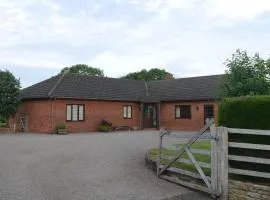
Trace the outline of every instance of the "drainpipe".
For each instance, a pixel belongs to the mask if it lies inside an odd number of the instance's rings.
[[[141,103],[140,109],[141,107],[140,112],[141,110],[140,115],[140,129],[143,130],[143,115],[144,109],[144,105],[145,104]]]
[[[160,117],[160,110],[161,104],[159,101],[157,104],[157,116],[158,120],[157,118],[158,127],[157,125],[158,130],[160,130],[160,120],[161,122]]]
[[[54,130],[54,102],[56,99],[56,97],[54,97],[54,100],[52,97],[51,102],[51,131],[53,134]]]

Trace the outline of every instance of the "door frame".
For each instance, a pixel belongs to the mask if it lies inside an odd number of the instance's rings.
[[[141,108],[140,106],[141,114],[141,129],[143,130],[144,128],[148,128],[159,129],[160,125],[160,103],[152,102],[144,102],[146,103],[141,103]],[[152,127],[145,127],[145,111],[146,107],[148,107],[149,106],[154,106],[155,108],[155,118],[153,117],[153,121],[155,119],[156,123],[156,126],[155,124],[154,126],[152,121]]]

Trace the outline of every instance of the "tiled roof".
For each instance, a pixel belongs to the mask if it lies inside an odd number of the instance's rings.
[[[187,100],[203,100],[216,99],[218,95],[218,91],[219,83],[221,75],[211,75],[209,76],[204,76],[187,78],[183,78],[171,80],[154,81],[148,82],[148,87],[150,92],[150,96],[154,99],[157,99],[161,101],[171,101],[178,100],[182,101]]]
[[[50,91],[54,86],[57,82],[59,80],[60,76],[55,76],[48,79],[33,85],[29,87],[22,90],[22,99],[28,99],[43,98],[47,98],[49,97],[48,94]]]
[[[91,76],[72,74],[67,74],[62,77],[58,75],[29,87],[24,89],[22,92],[22,98],[25,99],[50,98],[55,98],[53,97],[62,98],[87,99],[109,100],[130,101],[145,101],[147,102],[183,100],[212,100],[217,98],[218,81],[222,75],[204,76],[200,77],[184,78],[172,80],[152,81],[147,83],[139,80],[129,80],[112,78]]]

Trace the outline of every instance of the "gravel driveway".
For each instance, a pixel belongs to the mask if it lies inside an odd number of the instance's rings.
[[[144,163],[144,158],[146,151],[157,144],[157,132],[144,131],[146,132],[125,132],[101,134],[102,133],[58,135],[32,134],[7,134],[0,135],[0,199],[4,200],[8,199],[13,200],[87,200],[124,200],[137,199],[141,200],[164,199],[178,195],[182,197],[174,199],[208,199],[199,194],[183,187],[161,180],[157,179],[153,172],[145,168]]]

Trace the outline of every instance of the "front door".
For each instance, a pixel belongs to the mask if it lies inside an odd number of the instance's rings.
[[[146,128],[156,128],[157,126],[157,105],[155,104],[144,104],[143,115],[143,127]]]
[[[212,105],[204,105],[204,122],[206,125],[206,121],[209,120],[210,120],[214,119],[214,106]]]

